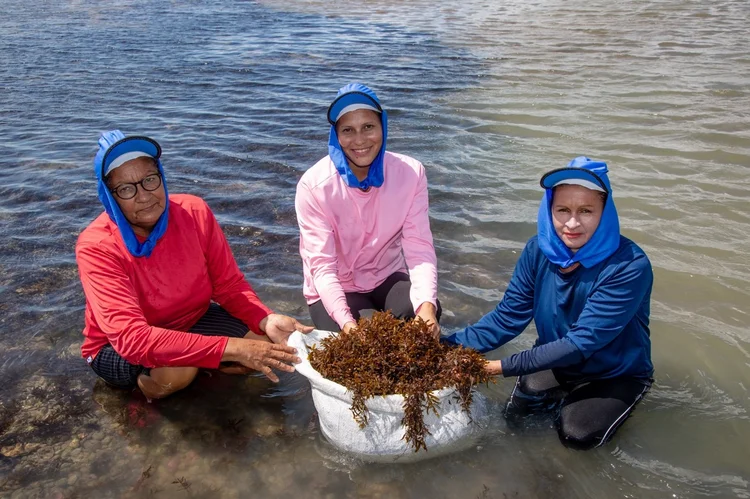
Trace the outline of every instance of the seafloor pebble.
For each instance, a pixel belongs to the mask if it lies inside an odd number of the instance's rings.
[[[276,462],[268,470],[265,474],[261,473],[261,476],[265,476],[270,492],[274,495],[280,495],[294,482],[294,466],[288,463]]]
[[[72,343],[64,352],[68,355],[63,355],[63,357],[67,356],[68,357],[77,359],[80,355],[80,344],[76,343]]]
[[[11,494],[11,499],[20,499],[32,497],[37,497],[30,492],[30,491],[22,489],[21,489],[14,491],[12,495]]]
[[[19,442],[12,446],[8,446],[0,448],[0,452],[5,456],[10,458],[17,457],[24,453],[23,444]]]
[[[356,494],[356,498],[371,499],[379,499],[387,496],[390,499],[398,499],[407,497],[406,493],[400,485],[389,483],[366,483],[359,487]]]
[[[278,424],[270,424],[266,425],[260,425],[254,429],[258,436],[264,438],[271,437],[279,433],[279,432],[283,427]]]
[[[100,442],[93,439],[87,439],[85,440],[84,440],[81,446],[85,451],[90,452],[95,450],[101,447]]]
[[[37,453],[37,458],[43,461],[49,462],[54,458],[55,454],[55,448],[51,446],[42,446],[38,449]]]

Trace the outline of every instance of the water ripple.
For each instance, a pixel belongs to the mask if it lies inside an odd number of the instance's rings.
[[[37,374],[57,376],[67,368],[76,384],[92,381],[76,362],[84,302],[72,254],[78,232],[100,212],[91,165],[99,131],[115,127],[156,137],[162,144],[170,191],[202,195],[216,212],[242,269],[270,306],[305,319],[293,191],[302,172],[327,153],[325,109],[339,86],[359,79],[376,89],[390,113],[389,149],[415,156],[425,164],[430,186],[430,215],[439,259],[440,289],[447,331],[466,325],[493,308],[503,293],[525,241],[534,234],[541,173],[582,153],[609,161],[623,232],[645,248],[655,268],[652,325],[657,384],[636,416],[625,425],[617,453],[593,458],[564,454],[552,433],[537,442],[566,479],[549,472],[544,487],[533,489],[531,475],[507,476],[506,491],[530,497],[561,489],[582,497],[633,495],[660,497],[667,493],[747,497],[750,457],[739,442],[747,442],[750,376],[750,262],[747,251],[750,241],[750,126],[750,42],[747,36],[748,3],[742,0],[614,2],[602,0],[513,0],[501,2],[374,1],[200,2],[26,2],[6,0],[0,22],[0,254],[0,340],[1,404],[10,403],[21,395],[11,387]],[[464,473],[455,485],[497,482],[496,472],[481,464],[508,455],[544,469],[524,440],[495,440],[478,458],[464,456]],[[440,494],[444,491],[403,479],[386,493]],[[326,475],[332,490],[351,495],[349,480]],[[51,496],[44,474],[30,495]],[[278,492],[278,486],[268,482],[260,490]],[[518,462],[507,462],[510,475],[518,471]]]

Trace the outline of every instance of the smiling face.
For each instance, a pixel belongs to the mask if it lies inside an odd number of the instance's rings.
[[[604,200],[601,193],[578,185],[559,185],[554,190],[551,211],[554,226],[557,234],[566,246],[574,253],[590,240],[599,225],[602,216],[604,205]]]
[[[143,237],[147,237],[158,221],[167,204],[163,181],[155,191],[146,191],[142,186],[138,184],[136,194],[133,198],[124,200],[113,194],[115,200],[136,234]],[[142,181],[145,177],[158,173],[158,169],[154,160],[146,157],[141,157],[126,162],[112,171],[106,179],[107,186],[111,189],[115,189],[125,183],[136,183]]]
[[[363,181],[367,176],[370,166],[379,153],[383,143],[383,132],[379,113],[366,109],[360,109],[346,113],[340,117],[335,126],[340,146],[348,160],[349,165],[358,180]]]

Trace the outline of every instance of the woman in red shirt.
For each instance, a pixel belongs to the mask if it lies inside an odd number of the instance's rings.
[[[260,371],[273,381],[279,381],[272,369],[291,372],[298,359],[295,349],[286,345],[286,339],[295,329],[306,333],[313,329],[287,316],[275,314],[262,303],[237,266],[228,243],[211,210],[201,198],[185,194],[169,195],[160,158],[161,148],[157,142],[147,137],[126,137],[118,130],[102,133],[94,163],[98,184],[98,196],[106,210],[80,234],[76,247],[76,258],[86,299],[83,356],[95,372],[109,384],[124,388],[139,388],[149,398],[164,397],[189,385],[200,368],[223,368],[228,372]]]

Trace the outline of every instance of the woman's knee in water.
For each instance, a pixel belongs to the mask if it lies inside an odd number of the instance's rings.
[[[195,378],[198,372],[198,368],[192,367],[165,367],[151,369],[149,375],[141,374],[138,378],[138,386],[147,398],[152,399],[158,399],[166,397],[189,386]]]

